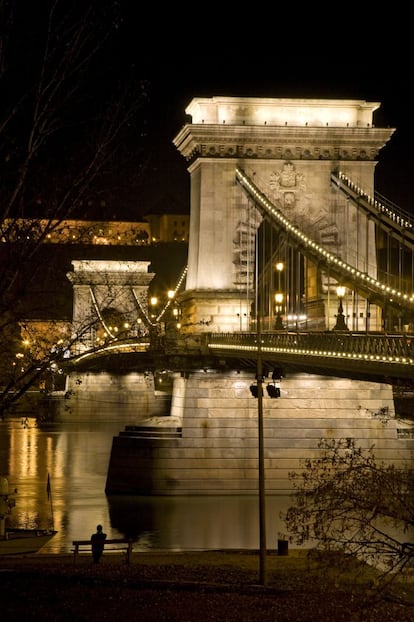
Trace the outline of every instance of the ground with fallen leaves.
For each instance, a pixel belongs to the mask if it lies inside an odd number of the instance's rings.
[[[104,554],[100,564],[93,564],[89,555],[82,555],[75,564],[72,556],[38,554],[25,557],[0,557],[0,596],[1,616],[6,622],[57,621],[119,622],[123,620],[142,620],[146,622],[307,622],[340,621],[411,622],[414,618],[414,586],[412,581],[397,584],[393,583],[377,589],[374,573],[354,567],[336,571],[328,559],[314,560],[304,551],[290,551],[286,557],[271,553],[261,560],[258,552],[217,551],[195,552],[152,552],[134,554],[129,565],[121,555]]]

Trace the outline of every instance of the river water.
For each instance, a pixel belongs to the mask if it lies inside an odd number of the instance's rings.
[[[69,553],[72,548],[72,540],[89,538],[98,523],[102,524],[109,538],[124,537],[136,537],[134,550],[165,549],[170,550],[259,549],[259,496],[187,496],[183,497],[107,496],[104,492],[113,438],[128,424],[140,422],[136,417],[131,422],[131,414],[120,409],[98,409],[95,404],[89,411],[63,413],[47,424],[37,424],[35,417],[14,417],[0,422],[0,474],[9,480],[9,494],[17,488],[16,503],[9,520],[9,526],[54,527],[59,533],[42,549],[41,553]],[[266,537],[268,550],[277,549],[278,532],[283,532],[283,525],[278,513],[289,506],[289,497],[267,496],[266,501]],[[50,476],[50,495],[46,494],[48,475]]]

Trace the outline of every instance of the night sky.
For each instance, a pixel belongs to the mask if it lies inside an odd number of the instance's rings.
[[[288,10],[289,18],[268,8],[261,14],[258,5],[253,15],[232,14],[232,7],[210,4],[197,12],[193,6],[146,5],[144,14],[142,4],[134,0],[91,0],[83,6],[95,5],[107,15],[117,15],[117,26],[87,82],[86,100],[92,109],[113,93],[115,83],[145,82],[146,103],[124,137],[124,151],[119,169],[114,175],[109,171],[99,190],[109,202],[104,217],[136,219],[148,213],[184,213],[189,211],[190,187],[186,162],[171,142],[186,121],[185,108],[194,97],[230,96],[364,99],[383,103],[374,118],[376,126],[397,128],[392,138],[380,153],[376,173],[376,190],[408,212],[414,213],[413,174],[411,106],[414,78],[409,62],[410,57],[398,45],[405,38],[394,36],[392,44],[380,41],[379,32],[374,32],[371,15],[366,21],[358,11],[358,22],[351,22],[348,15],[325,27],[317,13],[307,16],[302,6],[299,16]],[[52,0],[43,0],[40,4],[22,0],[10,0],[19,8],[17,24],[21,33],[12,50],[15,66],[11,73],[13,86],[31,77],[45,22],[41,8],[53,4]],[[73,133],[69,140],[80,143],[78,153],[82,154],[85,138]],[[90,29],[99,36],[103,29],[98,21],[90,21]],[[77,6],[68,0],[57,0],[62,8]],[[392,14],[383,19],[392,28]],[[7,101],[10,82],[3,91]],[[88,112],[86,104],[81,113]]]

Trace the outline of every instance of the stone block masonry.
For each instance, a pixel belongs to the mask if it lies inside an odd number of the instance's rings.
[[[147,421],[154,434],[141,436],[123,431],[113,441],[106,486],[107,494],[180,495],[255,494],[258,490],[258,401],[250,393],[250,386],[254,380],[251,374],[233,372],[223,373],[199,371],[186,378],[179,375],[175,378],[170,417],[164,417],[159,425],[175,428],[174,436],[156,432],[156,426]],[[307,374],[296,374],[281,378],[281,398],[271,400],[266,393],[263,399],[265,463],[265,487],[268,494],[287,494],[291,491],[290,472],[301,470],[302,460],[318,456],[318,444],[321,438],[354,438],[357,445],[367,449],[374,444],[376,459],[401,466],[413,459],[414,440],[399,437],[397,429],[405,424],[396,421],[391,385],[340,378],[318,376]]]

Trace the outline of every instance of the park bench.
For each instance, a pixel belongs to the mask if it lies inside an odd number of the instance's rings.
[[[104,545],[104,552],[121,552],[126,554],[126,563],[130,565],[132,553],[132,547],[134,540],[122,538],[117,538],[113,539],[106,539]],[[87,540],[76,540],[72,541],[74,557],[74,564],[82,552],[86,553],[87,551],[91,556],[91,538]]]

